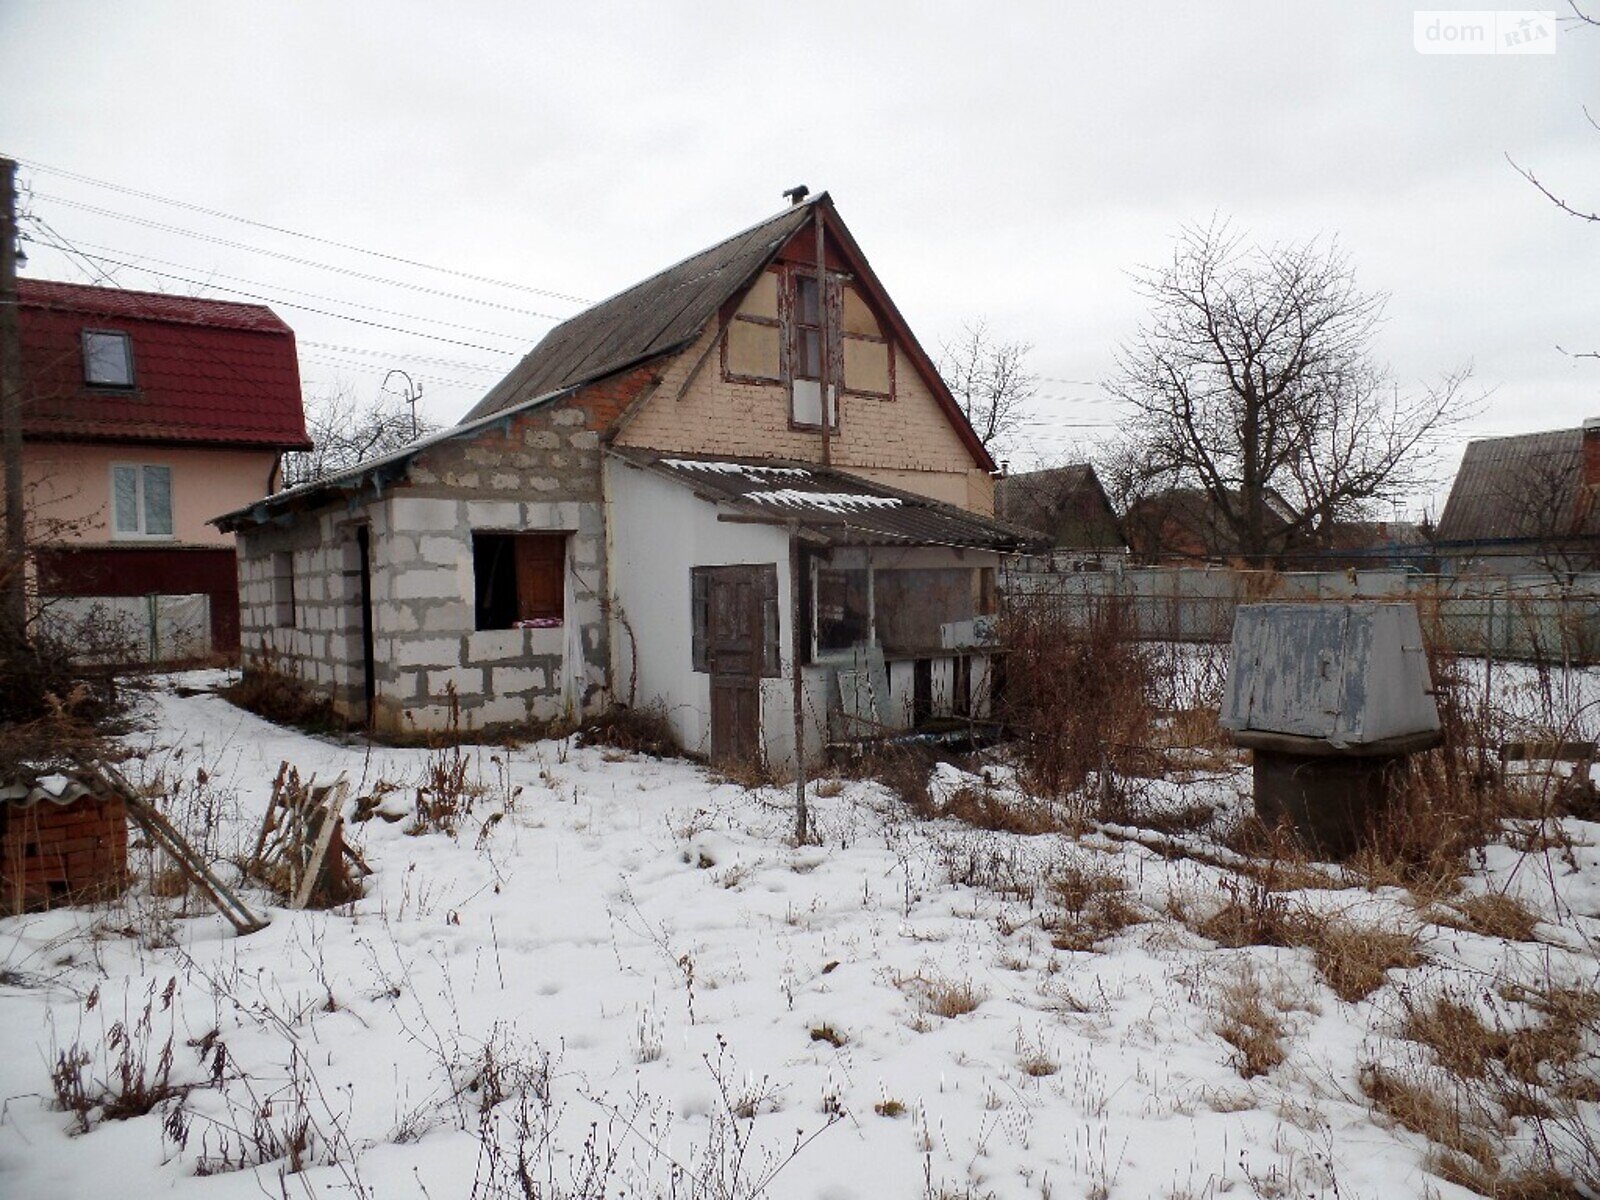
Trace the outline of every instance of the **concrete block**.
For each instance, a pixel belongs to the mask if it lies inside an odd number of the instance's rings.
[[[457,534],[456,536],[438,535],[427,535],[418,539],[418,554],[420,561],[431,566],[459,567],[463,562],[469,562],[472,550],[470,539]]]
[[[570,428],[583,426],[586,422],[586,415],[581,409],[569,408],[552,413],[549,419],[552,426],[559,428]]]
[[[390,520],[394,531],[428,532],[456,530],[462,525],[457,501],[416,497],[397,496],[388,502]]]
[[[461,660],[461,640],[457,638],[433,638],[411,637],[393,639],[394,648],[389,660],[397,666],[414,666],[444,667],[460,665]]]
[[[457,696],[463,700],[479,698],[484,692],[484,670],[480,668],[457,668],[431,670],[426,673],[426,691],[429,696],[440,703],[446,703],[449,685],[454,685]]]
[[[568,443],[573,449],[588,450],[597,450],[599,446],[599,432],[590,430],[586,430],[569,435]]]
[[[465,591],[458,569],[434,567],[418,567],[398,573],[394,581],[392,592],[396,599],[451,599],[463,597]]]
[[[558,433],[547,430],[536,430],[529,432],[525,439],[526,444],[533,448],[543,450],[553,450],[559,448],[562,443],[562,436]]]
[[[548,671],[541,667],[495,667],[489,670],[490,684],[486,692],[489,696],[503,698],[509,696],[548,691],[550,684]]]
[[[466,635],[474,632],[475,613],[473,604],[463,601],[444,601],[421,606],[421,627],[424,632],[451,633]]]
[[[523,521],[521,505],[513,501],[486,501],[470,500],[465,503],[467,525],[474,529],[516,530],[522,527]],[[515,480],[508,488],[520,488],[520,480]]]
[[[473,664],[520,661],[527,658],[529,634],[542,631],[510,629],[474,631],[467,635],[466,662]]]

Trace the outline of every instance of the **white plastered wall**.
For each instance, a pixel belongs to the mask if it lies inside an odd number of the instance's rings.
[[[719,508],[685,487],[611,457],[604,463],[609,522],[610,577],[616,605],[611,638],[616,696],[640,707],[659,703],[687,751],[710,753],[710,676],[691,668],[691,567],[773,563],[777,569],[781,676],[761,681],[761,728],[767,760],[775,765],[793,762],[791,611],[788,534],[782,527],[718,521]],[[807,758],[813,758],[821,749],[821,729],[807,729]],[[814,707],[822,714],[820,695]]]

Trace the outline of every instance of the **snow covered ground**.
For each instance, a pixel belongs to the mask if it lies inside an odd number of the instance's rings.
[[[360,901],[328,913],[270,909],[271,926],[243,939],[198,900],[158,900],[145,881],[118,904],[0,920],[0,1195],[15,1197],[523,1196],[513,1177],[519,1140],[540,1195],[849,1197],[1470,1196],[1428,1172],[1425,1139],[1376,1115],[1360,1083],[1363,1066],[1397,1059],[1406,999],[1448,987],[1476,995],[1511,980],[1594,985],[1600,917],[1600,826],[1567,820],[1560,854],[1492,845],[1469,891],[1509,890],[1543,918],[1533,941],[1506,941],[1432,923],[1402,891],[1322,888],[1287,894],[1285,901],[1344,920],[1418,931],[1423,960],[1353,1004],[1335,995],[1305,947],[1222,948],[1190,927],[1225,900],[1222,868],[1108,834],[1019,836],[909,818],[881,784],[826,781],[811,800],[820,845],[792,846],[790,795],[729,784],[690,764],[542,742],[468,751],[483,791],[456,835],[409,836],[407,819],[351,827],[374,872]],[[181,696],[170,686],[155,692],[136,770],[186,782],[173,812],[220,858],[249,849],[280,760],[327,781],[343,771],[361,793],[398,783],[385,806],[406,810],[431,752],[344,745],[275,727],[207,693]],[[155,1071],[170,1036],[172,1082],[197,1086],[146,1115],[79,1126],[53,1103],[51,1070],[77,1047],[89,1080],[116,1079],[124,1059]],[[1117,881],[1129,923],[1086,950],[1057,948],[1062,876]],[[1230,997],[1255,996],[1282,1026],[1283,1062],[1248,1079],[1220,1030]],[[1224,772],[1168,785],[1173,801],[1241,805],[1245,776]],[[1528,1126],[1513,1125],[1506,1146],[1533,1146]],[[937,787],[974,783],[943,767]]]

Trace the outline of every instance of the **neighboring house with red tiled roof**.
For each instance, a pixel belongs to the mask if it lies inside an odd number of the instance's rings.
[[[233,538],[207,523],[212,516],[270,493],[277,484],[282,453],[308,447],[293,330],[262,306],[24,278],[18,285],[22,361],[25,476],[39,589],[43,597],[207,596],[212,649],[230,651],[238,648],[237,570]]]

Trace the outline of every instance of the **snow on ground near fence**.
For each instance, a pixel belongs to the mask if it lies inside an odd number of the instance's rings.
[[[1357,1073],[1392,1050],[1399,991],[1523,976],[1593,982],[1600,896],[1600,827],[1570,820],[1572,859],[1554,864],[1493,846],[1473,889],[1507,885],[1546,918],[1539,942],[1516,943],[1420,925],[1426,961],[1357,1004],[1338,999],[1301,948],[1218,949],[1166,913],[1219,903],[1218,869],[1103,835],[1023,837],[910,819],[881,785],[846,780],[811,799],[820,846],[789,845],[789,795],[728,784],[689,764],[543,741],[512,750],[471,748],[472,772],[486,787],[454,838],[374,818],[353,831],[375,873],[358,903],[332,912],[271,911],[272,926],[245,939],[198,903],[168,920],[144,883],[122,904],[0,921],[0,1194],[19,1197],[495,1196],[518,1132],[572,1195],[571,1160],[610,1162],[606,1195],[751,1195],[762,1181],[772,1197],[1337,1195],[1348,1198],[1469,1194],[1426,1173],[1423,1139],[1374,1118]],[[153,696],[142,771],[207,782],[181,796],[221,857],[249,849],[280,760],[327,780],[343,771],[363,794],[381,780],[414,789],[430,752],[342,745],[270,725],[209,694],[180,696],[169,686]],[[107,1034],[118,1021],[147,1043],[152,1063],[171,1034],[173,1082],[196,1085],[183,1104],[80,1132],[51,1103],[50,1069],[76,1045],[108,1071]],[[1096,951],[1057,950],[1042,927],[1046,876],[1070,864],[1120,875],[1141,918]],[[1282,1010],[1286,1061],[1248,1080],[1218,1032],[1221,994],[1244,982]],[[1318,890],[1297,898],[1352,919],[1418,927],[1417,910],[1398,891]],[[1236,771],[1164,785],[1172,800],[1239,806],[1249,781]],[[271,1096],[266,1125],[300,1114],[307,1171],[288,1176],[259,1114]],[[947,789],[974,782],[945,767],[935,784]]]

